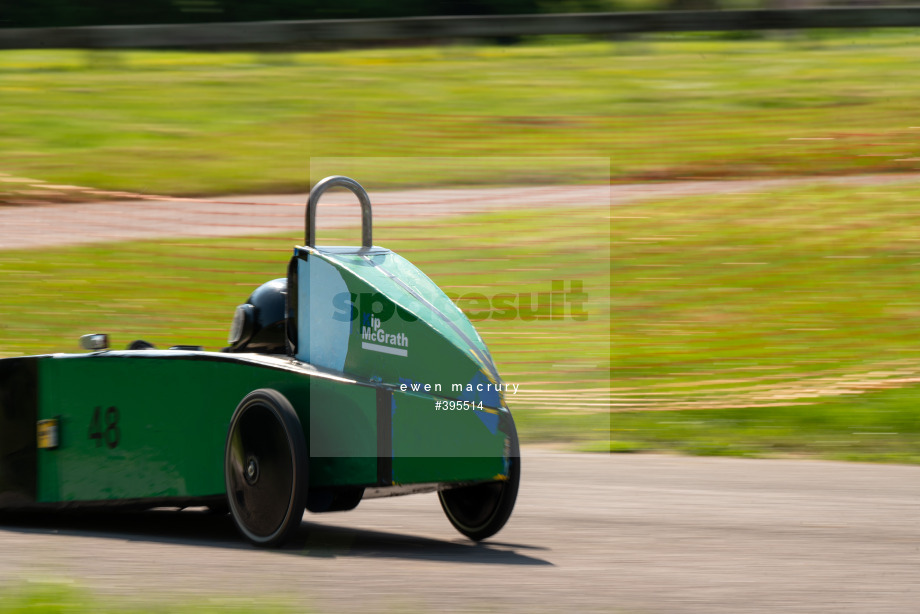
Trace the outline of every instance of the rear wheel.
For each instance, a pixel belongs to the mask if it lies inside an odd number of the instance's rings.
[[[490,537],[502,529],[510,517],[515,503],[520,481],[520,453],[515,436],[513,443],[507,480],[486,483],[440,491],[439,496],[441,505],[452,525],[462,534],[477,541]]]
[[[238,529],[253,544],[267,547],[280,545],[299,527],[304,513],[308,481],[308,453],[301,424],[292,406],[284,396],[275,390],[261,389],[248,394],[236,409],[231,422],[225,449],[225,478],[230,511]]]

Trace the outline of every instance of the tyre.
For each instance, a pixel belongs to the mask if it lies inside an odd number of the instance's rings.
[[[507,523],[514,507],[520,483],[520,454],[516,434],[513,433],[508,480],[492,482],[440,491],[439,497],[442,508],[453,526],[462,534],[476,541],[480,541],[496,534]]]
[[[238,529],[249,541],[258,546],[269,547],[281,545],[299,527],[304,513],[308,482],[308,454],[301,423],[289,401],[276,390],[261,389],[249,393],[237,407],[231,421],[225,448],[225,478],[230,512]]]

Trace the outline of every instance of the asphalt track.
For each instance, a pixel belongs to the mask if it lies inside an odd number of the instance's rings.
[[[273,599],[322,612],[429,612],[452,611],[529,612],[733,613],[759,612],[915,613],[920,606],[920,467],[803,461],[704,458],[646,455],[574,455],[524,449],[522,490],[509,526],[491,540],[477,546],[452,530],[432,494],[366,501],[352,512],[307,516],[292,544],[279,551],[258,550],[241,541],[228,517],[216,517],[197,510],[66,516],[48,514],[2,520],[0,527],[0,582],[20,587],[24,581],[67,580],[103,596],[118,595],[113,604],[150,599],[161,601],[219,598],[235,604]]]

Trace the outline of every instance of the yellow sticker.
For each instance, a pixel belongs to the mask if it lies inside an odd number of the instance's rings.
[[[56,449],[59,445],[59,421],[56,419],[38,420],[37,427],[38,449]]]

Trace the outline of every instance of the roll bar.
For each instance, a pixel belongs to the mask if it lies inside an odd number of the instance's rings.
[[[331,176],[323,179],[314,186],[310,193],[306,209],[305,220],[305,242],[307,247],[315,247],[316,231],[315,219],[317,206],[320,198],[326,191],[334,187],[345,187],[357,196],[361,206],[362,222],[362,246],[368,248],[372,246],[372,216],[370,199],[366,191],[357,181],[345,176]]]

